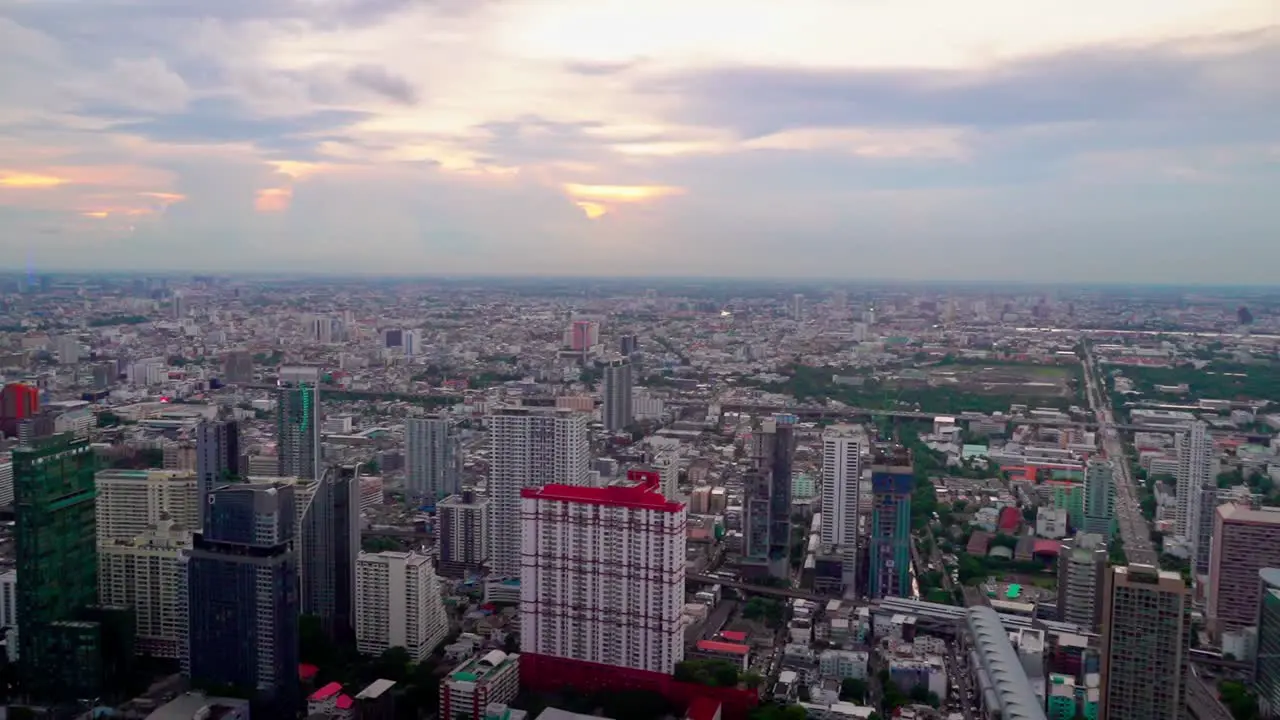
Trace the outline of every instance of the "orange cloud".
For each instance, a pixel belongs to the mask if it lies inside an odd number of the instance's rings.
[[[329,169],[330,166],[323,164],[298,161],[293,161],[285,160],[283,161],[271,161],[268,163],[276,172],[286,176],[294,180],[300,180],[304,178]]]
[[[111,213],[108,211],[86,211],[81,213],[82,216],[89,218],[100,219],[104,219],[109,217]]]
[[[664,197],[682,194],[684,189],[672,186],[650,185],[595,185],[572,183],[565,183],[564,190],[589,219],[596,219],[608,213],[614,204],[640,203]]]
[[[66,184],[66,180],[56,176],[15,171],[0,170],[0,187],[5,187],[27,189],[51,188]]]
[[[255,203],[255,209],[260,212],[282,212],[288,209],[293,193],[291,187],[278,187],[259,190]]]

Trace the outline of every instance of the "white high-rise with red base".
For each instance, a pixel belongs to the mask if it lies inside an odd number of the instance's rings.
[[[521,656],[544,656],[670,674],[683,658],[682,609],[685,589],[686,511],[684,504],[663,497],[659,473],[634,470],[628,474],[629,484],[595,488],[554,484],[522,490],[521,619]]]

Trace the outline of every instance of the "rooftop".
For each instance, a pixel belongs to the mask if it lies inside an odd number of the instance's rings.
[[[670,501],[661,494],[658,481],[646,480],[637,485],[612,485],[604,487],[592,487],[551,484],[540,487],[526,488],[521,491],[522,498],[574,503],[589,504],[674,513],[684,509],[683,503]]]
[[[967,623],[978,658],[992,685],[1000,706],[998,710],[1004,720],[1047,720],[1044,711],[998,614],[992,608],[979,606],[970,608],[967,613]]]
[[[709,640],[699,640],[696,645],[697,650],[705,652],[716,652],[729,654],[744,655],[748,654],[749,650],[749,646],[741,644]]]

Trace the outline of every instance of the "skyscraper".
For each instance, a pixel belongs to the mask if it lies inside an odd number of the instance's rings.
[[[254,362],[252,353],[246,350],[236,350],[230,352],[224,357],[223,372],[223,379],[225,383],[234,384],[245,384],[254,382]]]
[[[1243,505],[1228,504],[1212,509],[1215,520],[1213,533],[1206,616],[1211,634],[1220,639],[1221,634],[1252,626],[1256,623],[1259,604],[1259,571],[1265,568],[1280,567],[1280,507],[1255,510]]]
[[[99,600],[102,605],[133,607],[136,611],[137,625],[137,648],[140,653],[159,658],[182,659],[188,627],[186,588],[183,579],[186,554],[191,546],[191,531],[166,519],[152,529],[130,540],[114,539],[100,540],[97,547],[99,570]]]
[[[842,583],[847,592],[857,590],[857,561],[859,549],[858,526],[862,456],[868,445],[868,439],[865,431],[861,426],[840,425],[829,427],[823,434],[821,509],[822,516],[821,541],[825,552],[842,557]]]
[[[479,496],[474,490],[463,490],[460,494],[447,497],[437,505],[439,526],[437,535],[441,570],[463,575],[468,571],[478,571],[488,562],[491,513],[488,497]]]
[[[304,614],[317,616],[328,635],[340,641],[350,640],[354,632],[356,560],[360,547],[359,465],[351,467],[331,466],[325,469],[320,480],[316,482],[307,508],[303,515],[298,548],[301,573],[301,609]]]
[[[1273,717],[1280,713],[1280,568],[1262,568],[1258,574],[1260,597],[1257,612],[1257,651],[1253,671],[1253,679],[1263,717]]]
[[[198,508],[206,508],[208,494],[215,488],[239,479],[241,475],[241,457],[239,423],[234,420],[206,420],[199,423],[196,428],[196,463],[198,486]]]
[[[1111,461],[1098,458],[1088,460],[1086,467],[1084,493],[1084,515],[1083,532],[1100,536],[1108,542],[1112,537],[1114,525],[1114,465]]]
[[[1101,622],[1104,600],[1108,555],[1107,546],[1101,535],[1079,533],[1074,537],[1064,541],[1059,554],[1058,567],[1058,609],[1062,620],[1076,624],[1095,632]]]
[[[614,359],[604,366],[602,391],[603,401],[602,413],[605,429],[609,432],[619,432],[631,424],[634,418],[632,406],[632,394],[633,390],[632,369],[630,361],[625,359]]]
[[[1131,564],[1126,567],[1115,567],[1110,570],[1106,587],[1102,626],[1103,630],[1101,660],[1102,695],[1099,720],[1180,720],[1184,717],[1190,634],[1189,601],[1186,585],[1177,572],[1159,570],[1149,565]]]
[[[594,488],[551,484],[522,490],[521,646],[522,662],[536,663],[541,656],[670,674],[684,657],[683,630],[680,615],[684,597],[686,514],[684,505],[662,497],[658,473],[633,470],[628,476],[629,484]]]
[[[278,449],[278,476],[316,479],[320,477],[321,447],[320,433],[321,425],[319,389],[318,384],[300,382],[294,385],[286,385],[278,388],[276,420]]]
[[[429,656],[448,634],[449,626],[436,576],[429,556],[405,552],[359,553],[357,560],[356,617],[356,640],[359,653],[377,656],[391,647],[403,647],[413,661],[418,662]]]
[[[188,648],[183,664],[195,686],[232,686],[251,694],[269,717],[292,717],[302,707],[298,674],[298,565],[293,543],[296,510],[293,485],[270,483],[248,483],[223,486],[210,493],[206,527],[195,538],[187,568],[189,621]]]
[[[777,415],[762,422],[760,430],[751,433],[751,455],[753,466],[743,477],[744,499],[743,521],[744,529],[742,564],[775,578],[788,579],[791,541],[790,525],[792,468],[796,446],[794,433],[795,415]]]
[[[869,551],[868,594],[873,599],[888,597],[906,597],[910,595],[910,559],[911,501],[915,483],[911,454],[905,447],[876,447],[873,452],[871,473],[873,499]]]
[[[1213,442],[1205,423],[1197,421],[1175,437],[1175,451],[1177,463],[1176,480],[1176,507],[1174,529],[1175,535],[1183,538],[1193,545],[1198,541],[1199,513],[1203,488],[1217,486],[1212,471],[1214,456]]]
[[[423,418],[407,418],[406,423],[406,457],[407,489],[416,501],[434,502],[459,491],[462,460],[462,455],[456,422],[446,416],[431,416]]]
[[[39,391],[35,386],[24,383],[8,383],[0,392],[0,431],[9,436],[16,436],[18,432],[18,426],[23,420],[33,417],[39,411]]]
[[[586,415],[565,409],[548,410],[521,408],[504,408],[489,417],[491,460],[487,490],[491,508],[490,541],[491,573],[501,577],[518,577],[520,569],[520,493],[523,488],[545,483],[587,486],[589,478],[589,446]]]
[[[100,691],[104,660],[97,629],[82,623],[87,609],[98,602],[95,520],[95,455],[87,442],[73,440],[69,433],[39,440],[32,446],[21,446],[13,452],[15,488],[15,552],[18,577],[17,608],[21,629],[19,640],[23,690],[40,699],[66,699]]]

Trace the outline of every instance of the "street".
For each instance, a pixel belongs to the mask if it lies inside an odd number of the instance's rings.
[[[1158,549],[1153,548],[1150,538],[1150,526],[1142,515],[1129,464],[1114,417],[1112,407],[1094,357],[1086,345],[1085,374],[1088,400],[1098,421],[1104,455],[1114,463],[1115,471],[1113,482],[1115,497],[1114,510],[1125,554],[1129,562],[1158,566]]]

